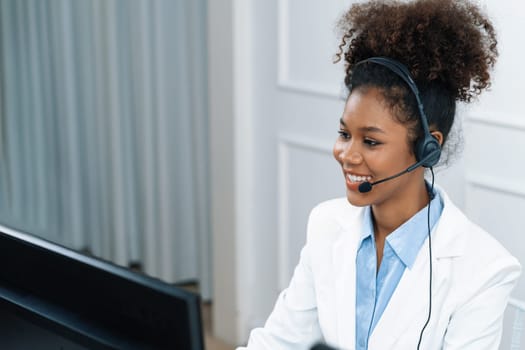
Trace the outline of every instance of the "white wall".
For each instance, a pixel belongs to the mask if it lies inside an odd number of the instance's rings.
[[[491,91],[483,95],[479,102],[467,113],[468,117],[465,132],[466,145],[465,152],[465,171],[464,176],[466,180],[465,199],[465,209],[470,218],[486,229],[495,236],[516,256],[525,264],[525,238],[521,217],[525,212],[525,184],[522,179],[525,168],[525,107],[522,99],[525,92],[525,88],[522,84],[525,78],[525,71],[522,67],[522,59],[525,55],[525,47],[521,28],[525,20],[525,5],[519,1],[506,1],[486,0],[487,11],[493,16],[493,21],[498,33],[500,56],[496,67]],[[525,300],[525,278],[522,277],[513,295]]]
[[[522,26],[525,21],[525,5],[519,0],[505,1],[485,0],[487,10],[493,17],[493,21],[498,33],[500,55],[495,71],[492,90],[482,96],[479,102],[467,114],[465,129],[466,146],[465,151],[465,210],[468,216],[495,236],[521,263],[525,265],[525,243],[524,226],[522,218],[525,211],[525,184],[522,179],[525,168],[525,107],[523,103],[525,71],[522,67],[522,58],[525,54]],[[501,349],[510,349],[510,327],[514,313],[509,308],[506,317]],[[523,273],[513,294],[514,298],[525,300],[525,277]]]

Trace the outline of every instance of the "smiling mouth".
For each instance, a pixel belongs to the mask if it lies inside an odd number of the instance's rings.
[[[371,176],[361,176],[357,175],[347,174],[347,179],[352,183],[359,183],[367,181],[369,182],[372,178]]]

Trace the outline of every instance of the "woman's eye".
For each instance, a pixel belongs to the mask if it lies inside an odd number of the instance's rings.
[[[350,137],[350,135],[346,132],[342,130],[339,130],[338,133],[340,138],[345,139],[349,139]]]
[[[381,143],[372,139],[365,139],[364,142],[366,144],[369,146],[376,146],[380,144]]]

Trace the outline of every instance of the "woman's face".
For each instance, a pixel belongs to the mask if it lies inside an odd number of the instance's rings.
[[[347,100],[340,124],[339,136],[334,146],[333,153],[335,159],[342,165],[347,191],[347,197],[350,203],[357,206],[374,205],[381,205],[387,203],[394,203],[401,206],[405,200],[411,200],[411,195],[421,189],[423,182],[423,170],[419,168],[407,174],[374,186],[370,192],[362,193],[358,191],[359,184],[365,181],[374,182],[393,175],[402,171],[416,162],[415,156],[408,146],[408,131],[406,126],[397,121],[384,103],[379,89],[371,88],[364,90],[357,89],[353,91]]]

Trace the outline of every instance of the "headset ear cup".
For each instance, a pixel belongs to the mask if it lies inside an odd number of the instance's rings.
[[[439,143],[432,135],[427,135],[416,144],[416,157],[417,161],[425,160],[420,165],[427,168],[432,167],[437,164],[440,158],[441,152],[441,148]]]

